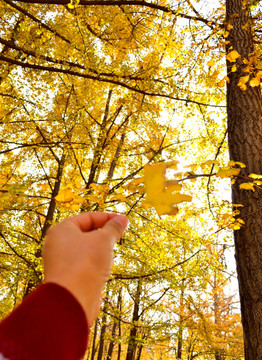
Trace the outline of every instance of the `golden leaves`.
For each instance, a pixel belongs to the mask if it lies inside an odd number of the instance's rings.
[[[254,186],[254,184],[250,182],[246,182],[248,183],[243,183],[239,185],[240,189],[251,190],[254,192],[255,191]]]
[[[57,202],[65,203],[70,202],[74,199],[75,196],[70,189],[65,189],[61,191],[60,191],[58,195],[55,198]]]
[[[86,202],[85,198],[81,195],[79,193],[80,188],[81,190],[81,186],[77,183],[69,182],[71,183],[68,183],[65,189],[61,190],[55,198],[56,202],[68,208],[70,208],[70,210],[74,212],[80,210],[81,206],[86,203]]]
[[[250,85],[251,87],[255,87],[260,85],[260,77],[255,77],[250,80]]]
[[[230,211],[226,213],[220,215],[220,218],[218,222],[218,226],[224,228],[229,228],[232,230],[238,230],[246,223],[240,218],[236,216],[239,216],[240,212],[239,210],[233,210],[235,211]]]
[[[226,59],[230,62],[236,62],[237,59],[241,57],[241,55],[235,50],[233,50],[226,55]]]
[[[80,0],[70,0],[70,3],[68,4],[67,5],[69,9],[74,9],[80,2]]]
[[[239,174],[240,170],[239,168],[232,168],[228,167],[224,167],[220,169],[216,174],[217,177],[224,178],[235,176],[237,176]]]
[[[243,90],[246,90],[247,88],[247,87],[246,83],[248,82],[250,75],[245,75],[247,76],[240,77],[239,81],[237,85]]]

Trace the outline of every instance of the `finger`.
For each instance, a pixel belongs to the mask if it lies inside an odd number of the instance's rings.
[[[119,215],[115,213],[95,212],[85,212],[87,213],[82,213],[75,216],[69,218],[65,220],[75,224],[81,231],[85,232],[95,230],[99,228],[101,228],[111,219],[121,215]]]
[[[121,238],[128,224],[128,220],[127,216],[115,214],[117,216],[112,217],[110,220],[105,223],[101,230],[103,231],[106,236],[107,237],[114,242]]]

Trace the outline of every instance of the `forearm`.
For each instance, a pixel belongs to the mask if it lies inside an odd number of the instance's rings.
[[[83,357],[87,345],[88,327],[84,311],[73,295],[64,288],[56,284],[48,283],[42,285],[26,298],[23,303],[10,314],[0,325],[0,353],[4,359],[11,360],[79,360]]]

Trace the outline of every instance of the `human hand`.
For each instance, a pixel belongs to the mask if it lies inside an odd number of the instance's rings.
[[[43,257],[45,282],[53,282],[64,287],[72,293],[82,306],[86,314],[90,326],[96,318],[99,310],[101,294],[105,283],[108,279],[110,274],[113,257],[113,248],[114,244],[123,234],[128,223],[128,219],[126,216],[113,213],[89,212],[91,213],[84,213],[71,217],[52,227],[48,231],[46,239],[43,248]]]

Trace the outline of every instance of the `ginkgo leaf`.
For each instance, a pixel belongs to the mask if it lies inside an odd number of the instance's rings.
[[[224,87],[225,83],[225,79],[224,78],[216,84],[220,87]]]
[[[251,87],[255,87],[260,85],[260,79],[256,77],[255,77],[251,79],[249,83]]]
[[[71,190],[69,189],[64,189],[66,190],[61,190],[57,196],[55,198],[56,201],[59,202],[64,203],[71,202],[75,197],[75,196]]]
[[[258,185],[262,185],[262,181],[256,180],[254,180],[254,184]]]
[[[257,174],[253,174],[253,173],[249,175],[250,178],[255,179],[261,179],[262,177],[262,175]]]
[[[241,168],[245,168],[246,166],[244,163],[237,161],[236,162],[231,160],[228,162],[228,166],[232,167],[236,165],[239,165]]]
[[[221,168],[216,174],[217,177],[225,178],[228,177],[237,176],[239,173],[241,169],[237,168]]]
[[[184,168],[190,168],[193,170],[191,171],[196,171],[196,170],[199,166],[199,164],[192,164],[184,166]]]
[[[240,184],[240,189],[243,189],[255,191],[254,186],[254,184],[249,182],[248,183],[244,183]]]
[[[249,75],[245,75],[247,76],[240,77],[239,81],[237,85],[243,90],[246,90],[247,88],[246,84],[248,81],[250,76]]]
[[[241,55],[235,50],[233,50],[226,55],[226,59],[231,62],[236,62],[237,59],[241,57]]]
[[[216,79],[220,72],[217,70],[216,70],[212,73],[211,77],[212,79]]]
[[[81,206],[80,204],[72,204],[71,206],[70,204],[70,208],[72,211],[76,211],[80,210]]]
[[[215,62],[214,60],[211,60],[207,62],[207,65],[210,67],[214,66]]]
[[[202,166],[214,165],[212,164],[216,165],[215,164],[219,165],[221,163],[217,160],[209,160],[205,161],[205,162],[200,165]]]

